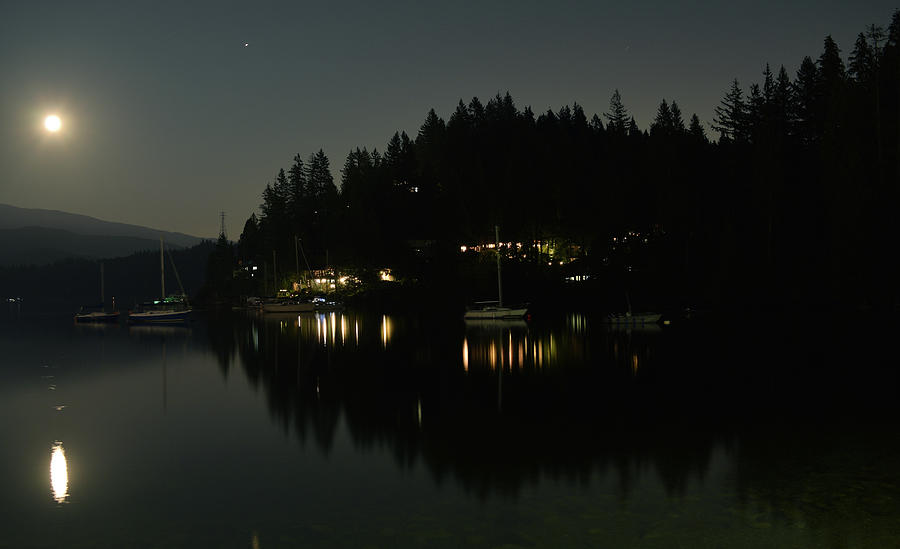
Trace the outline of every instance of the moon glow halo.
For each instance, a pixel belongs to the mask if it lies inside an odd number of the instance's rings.
[[[48,115],[44,120],[44,125],[47,130],[51,132],[56,132],[60,130],[61,126],[61,119],[56,115]]]

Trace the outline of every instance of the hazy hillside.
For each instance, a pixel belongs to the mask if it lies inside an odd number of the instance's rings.
[[[39,227],[26,227],[13,229],[0,229],[0,266],[27,265],[42,265],[68,258],[96,259],[121,257],[145,250],[158,250],[160,241],[136,237],[83,235],[64,230]],[[182,248],[182,246],[169,245],[170,248]]]
[[[105,221],[86,216],[53,210],[29,209],[0,204],[0,266],[25,265],[44,265],[67,258],[102,259],[126,256],[144,250],[158,249],[160,235],[168,246],[174,249],[191,247],[202,241],[198,237],[139,226]]]
[[[52,229],[59,229],[82,235],[126,237],[138,238],[158,241],[161,235],[167,243],[183,247],[190,247],[200,243],[201,238],[181,233],[164,231],[146,227],[122,223],[104,221],[92,217],[53,210],[20,208],[0,203],[0,229],[11,229],[29,227],[40,227]]]

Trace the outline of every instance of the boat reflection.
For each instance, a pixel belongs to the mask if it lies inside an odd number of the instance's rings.
[[[128,325],[128,333],[140,336],[172,336],[187,335],[191,333],[192,327],[185,325],[168,325],[164,326],[156,325],[142,325]]]
[[[502,321],[498,320],[476,321],[466,320],[462,359],[463,369],[467,372],[471,369],[519,369],[536,365],[543,366],[543,346],[533,337],[529,338],[528,324],[521,320]]]
[[[68,479],[67,464],[64,450],[61,442],[55,442],[51,450],[50,473],[50,477],[52,496],[55,501],[60,504],[66,502],[68,495]]]

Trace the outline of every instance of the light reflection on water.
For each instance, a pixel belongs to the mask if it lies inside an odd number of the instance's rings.
[[[290,316],[290,321],[285,315],[277,313],[251,317],[250,330],[254,351],[261,351],[260,334],[266,325],[276,324],[281,334],[287,337],[298,338],[301,343],[314,341],[323,348],[358,348],[365,333],[366,325],[372,323],[373,317],[361,317],[356,314],[337,311],[325,313],[303,313]],[[379,315],[377,326],[368,326],[377,330],[383,350],[390,345],[394,331],[394,319],[390,314]]]
[[[50,471],[50,480],[53,499],[58,503],[65,503],[68,497],[68,472],[67,463],[63,446],[61,442],[55,442],[51,450]]]
[[[587,321],[584,315],[570,315],[566,321],[566,326],[544,327],[537,329],[522,320],[507,321],[497,320],[466,321],[462,347],[461,365],[464,371],[476,370],[482,368],[493,370],[500,369],[508,371],[519,370],[540,370],[557,366],[562,362],[584,361],[588,359],[587,352],[588,340]],[[618,344],[618,338],[614,338],[613,345]]]

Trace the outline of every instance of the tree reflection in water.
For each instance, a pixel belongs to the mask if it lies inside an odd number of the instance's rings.
[[[597,475],[612,475],[624,500],[643,474],[657,474],[670,497],[683,495],[691,481],[705,481],[714,453],[724,451],[733,463],[736,499],[794,523],[841,525],[836,517],[857,503],[864,511],[844,515],[872,521],[873,508],[900,515],[897,502],[884,494],[898,481],[898,448],[881,444],[883,430],[858,431],[858,420],[873,412],[870,398],[888,408],[878,412],[884,421],[895,420],[896,372],[878,361],[878,350],[826,332],[771,331],[762,339],[753,326],[723,330],[721,326],[611,330],[579,314],[542,323],[464,324],[456,320],[339,313],[285,318],[239,316],[210,319],[210,341],[225,373],[237,362],[251,384],[263,390],[273,419],[304,443],[311,439],[326,454],[332,446],[340,417],[358,449],[389,448],[402,468],[422,463],[438,484],[451,478],[477,497],[517,497],[525,486],[546,478],[584,484]],[[826,441],[847,439],[862,450],[850,463]],[[844,464],[839,475],[828,475],[842,458]],[[865,377],[856,372],[856,363],[866,364]]]
[[[251,384],[264,390],[272,418],[303,442],[311,438],[324,453],[331,449],[339,419],[343,415],[354,443],[360,448],[390,447],[399,465],[409,467],[421,460],[439,483],[449,473],[470,491],[486,498],[492,491],[515,497],[523,485],[546,475],[557,479],[586,480],[594,473],[615,469],[623,498],[637,475],[648,467],[662,473],[673,494],[682,490],[690,477],[702,478],[716,437],[702,430],[679,430],[648,424],[636,391],[642,371],[634,369],[635,360],[648,361],[656,334],[640,332],[603,332],[600,338],[590,337],[584,316],[572,317],[564,325],[530,326],[524,322],[475,324],[347,313],[325,315],[243,316],[210,319],[210,341],[225,373],[233,362],[239,363]]]

